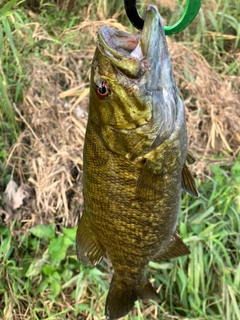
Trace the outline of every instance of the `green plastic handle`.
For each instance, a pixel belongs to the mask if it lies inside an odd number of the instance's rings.
[[[168,35],[180,32],[181,31],[187,27],[194,19],[199,11],[202,3],[202,0],[188,0],[187,3],[186,7],[182,16],[178,22],[171,26],[165,26],[164,28],[166,36],[167,35]]]
[[[185,10],[182,16],[178,22],[171,26],[165,26],[164,28],[166,36],[167,35],[173,34],[181,31],[184,29],[193,21],[201,7],[202,0],[187,0],[187,2]],[[133,25],[133,26],[139,30],[143,30],[144,21],[138,13],[136,6],[136,0],[124,0],[124,2],[126,13],[130,21]]]

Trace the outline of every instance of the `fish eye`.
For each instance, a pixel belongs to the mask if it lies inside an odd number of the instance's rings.
[[[96,86],[95,90],[96,94],[99,99],[106,99],[110,93],[110,91],[109,86],[107,82],[103,80],[97,80],[96,82]]]

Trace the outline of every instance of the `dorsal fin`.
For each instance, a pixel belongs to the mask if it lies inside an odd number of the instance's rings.
[[[199,193],[198,193],[196,185],[193,177],[185,162],[182,172],[182,188],[191,195],[197,198],[199,198]]]

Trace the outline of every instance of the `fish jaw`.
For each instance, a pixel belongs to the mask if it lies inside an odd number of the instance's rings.
[[[172,66],[168,51],[164,27],[160,14],[155,6],[149,5],[146,10],[146,16],[144,26],[140,40],[140,44],[143,56],[145,60],[145,65],[147,61],[150,66],[145,74],[144,79],[148,90],[153,91],[160,87],[167,89],[175,85],[172,75]]]
[[[135,50],[138,45],[139,41],[139,35],[131,34],[111,28],[107,26],[104,26],[99,29],[97,46],[100,52],[109,59],[111,63],[115,66],[119,68],[128,76],[137,77],[140,67],[141,55],[141,51],[138,56],[132,56],[131,53]]]
[[[110,60],[112,64],[118,67],[126,73],[126,74],[139,79],[141,83],[145,83],[148,90],[155,90],[159,85],[163,86],[168,83],[172,86],[173,79],[165,76],[171,72],[171,63],[168,52],[164,27],[159,12],[155,6],[151,5],[147,7],[145,21],[143,30],[140,35],[128,33],[116,30],[106,26],[100,28],[98,36],[98,47]]]

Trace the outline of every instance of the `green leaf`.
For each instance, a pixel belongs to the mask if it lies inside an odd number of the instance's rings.
[[[12,31],[8,20],[5,16],[4,18],[2,18],[3,29],[6,35],[8,40],[14,56],[17,66],[19,69],[20,73],[22,73],[21,66],[19,58],[18,52],[14,43],[13,37],[12,35]]]
[[[59,237],[55,239],[50,243],[49,248],[49,253],[51,253],[51,263],[54,264],[61,262],[66,256],[66,253],[68,246],[67,247],[64,243],[64,238],[61,236],[59,236]]]
[[[58,296],[61,291],[61,286],[60,282],[59,282],[55,279],[54,278],[51,282],[50,287],[51,287],[51,291],[54,297]]]
[[[63,237],[63,241],[64,247],[65,245],[67,249],[68,248],[73,245],[75,245],[75,239],[73,240],[67,236],[65,236]]]
[[[0,11],[0,19],[6,15],[11,13],[10,11],[15,5],[18,1],[19,0],[11,0],[7,2]],[[20,1],[19,3],[23,2],[24,1]]]
[[[26,277],[31,277],[39,275],[42,271],[43,267],[47,262],[47,257],[49,256],[43,256],[43,258],[37,260],[32,263],[31,264],[28,269],[26,273]]]
[[[71,279],[73,275],[73,272],[67,268],[66,267],[63,271],[62,275],[61,276],[64,282],[65,282]]]
[[[236,163],[232,166],[231,171],[233,179],[237,182],[240,182],[240,158],[238,159],[237,159]]]
[[[62,230],[63,234],[67,236],[75,243],[76,236],[77,226],[73,228],[62,228]]]
[[[47,275],[47,276],[52,274],[55,270],[55,269],[51,264],[48,264],[44,265],[42,270],[45,275]]]
[[[55,234],[55,226],[52,222],[52,224],[47,226],[48,225],[38,225],[28,230],[35,236],[41,239],[44,238],[48,238],[46,239],[52,240],[54,238]]]
[[[53,239],[50,243],[48,247],[48,251],[50,254],[54,252],[59,252],[61,250],[63,243],[63,237],[61,236],[56,237],[58,238]]]

